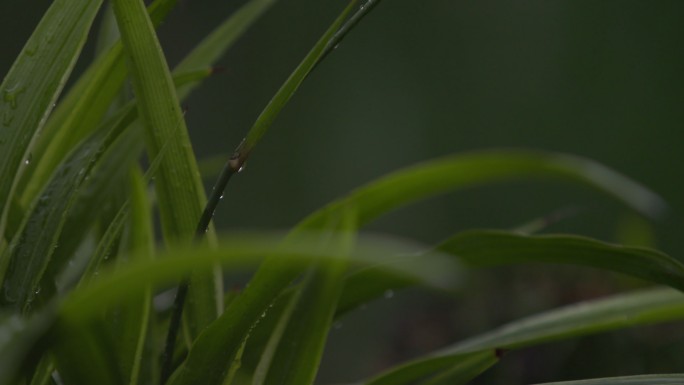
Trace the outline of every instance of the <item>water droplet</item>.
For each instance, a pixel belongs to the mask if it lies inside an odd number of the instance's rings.
[[[3,115],[3,125],[5,126],[9,126],[12,122],[14,118],[14,114],[11,112],[12,111],[6,110]]]
[[[37,295],[41,292],[41,287],[39,286],[37,287],[36,287],[34,292],[36,296]]]
[[[333,46],[333,50],[335,50],[339,47],[339,43]]]
[[[239,173],[240,173],[245,169],[246,165],[246,163],[244,164],[242,164],[237,171]]]
[[[31,163],[32,157],[32,153],[29,153],[28,157],[24,160],[24,164],[26,165],[29,165]]]
[[[394,297],[394,291],[390,289],[386,290],[383,295],[385,297],[383,298],[389,299]]]
[[[35,39],[30,39],[24,51],[27,56],[34,56],[37,51],[38,51],[39,45]]]
[[[222,193],[219,198],[220,199],[222,200],[224,197],[224,196]]]
[[[24,89],[20,87],[20,83],[16,83],[13,87],[8,87],[3,90],[3,100],[7,103],[9,103],[11,108],[14,109],[17,107],[17,97],[20,93],[24,91]]]

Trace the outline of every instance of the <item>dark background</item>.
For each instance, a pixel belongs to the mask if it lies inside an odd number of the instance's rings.
[[[667,216],[652,225],[653,245],[682,260],[684,245],[680,235],[684,219],[682,128],[684,121],[684,1],[524,1],[388,0],[382,3],[305,82],[252,156],[244,172],[232,182],[215,220],[221,229],[287,229],[316,208],[381,175],[419,161],[472,150],[508,147],[559,151],[589,157],[626,174],[661,194],[671,206]],[[561,304],[626,290],[641,284],[625,277],[581,269],[549,267],[521,267],[474,272],[468,291],[455,300],[418,290],[396,293],[343,320],[333,331],[320,379],[325,383],[356,380],[391,364],[528,314]],[[210,79],[187,102],[187,121],[199,159],[232,152],[266,103],[344,5],[343,1],[283,0],[277,3],[218,64],[226,71]],[[577,214],[549,228],[547,232],[573,232],[611,241],[635,241],[624,236],[628,229],[645,227],[645,221],[597,192],[567,184],[523,181],[464,191],[405,208],[373,224],[369,229],[431,243],[462,230],[473,228],[509,228],[565,207],[578,208]],[[684,371],[682,324],[656,328],[641,328],[510,353],[478,383],[503,384],[643,373]],[[181,1],[159,32],[171,66],[243,2],[239,1]],[[50,1],[1,0],[0,5],[0,74],[6,72]],[[77,71],[92,58],[94,47],[89,43]]]

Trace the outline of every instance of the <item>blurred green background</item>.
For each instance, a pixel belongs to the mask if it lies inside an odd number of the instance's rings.
[[[558,1],[386,0],[315,70],[289,104],[239,176],[233,180],[215,219],[220,229],[286,229],[318,207],[379,176],[426,159],[472,150],[513,147],[559,151],[590,157],[632,177],[662,195],[670,205],[667,215],[651,225],[653,246],[684,260],[684,189],[682,140],[684,136],[684,1]],[[342,321],[333,331],[320,379],[324,383],[352,381],[389,365],[522,316],[558,305],[636,287],[639,283],[622,277],[581,269],[550,267],[521,267],[474,272],[467,294],[452,300],[419,290],[392,294]],[[226,70],[207,81],[188,101],[186,118],[199,159],[231,153],[265,104],[343,6],[345,1],[283,0],[277,3],[218,64]],[[595,191],[551,181],[522,181],[449,195],[397,212],[372,225],[369,229],[431,243],[470,227],[509,228],[569,206],[577,213],[550,227],[548,232],[574,232],[606,240],[645,244],[649,224]],[[684,324],[614,333],[512,353],[476,383],[504,384],[655,372],[684,372]],[[177,9],[159,31],[168,60],[172,65],[244,1],[180,0]],[[50,1],[1,0],[0,5],[0,73],[5,74]],[[85,49],[78,71],[93,57],[92,41]]]

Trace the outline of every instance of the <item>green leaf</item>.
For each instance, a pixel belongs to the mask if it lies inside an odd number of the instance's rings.
[[[190,350],[186,360],[170,383],[177,384],[186,384],[201,378],[205,384],[219,384],[230,370],[225,366],[235,359],[249,333],[282,289],[299,274],[301,270],[288,267],[275,260],[259,269],[248,288],[241,296],[231,303],[230,310],[209,327],[197,339]],[[356,0],[352,0],[327,30],[279,90],[262,112],[229,162],[231,172],[239,171],[253,148],[269,128],[276,117],[323,54],[328,43],[356,4]],[[327,218],[336,217],[332,215]]]
[[[568,155],[542,152],[509,150],[474,152],[430,161],[393,173],[355,191],[345,198],[335,202],[311,216],[307,220],[317,220],[315,215],[324,215],[329,211],[339,210],[344,205],[355,205],[359,213],[359,223],[363,225],[388,212],[425,198],[439,194],[486,184],[525,178],[540,178],[566,180],[590,186],[606,193],[644,215],[657,216],[664,210],[665,204],[662,199],[642,186],[615,172],[591,160]]]
[[[413,360],[379,375],[363,383],[377,385],[386,378],[402,378],[402,373],[412,373],[418,371],[426,375],[430,370],[441,371],[451,366],[450,359],[455,363],[461,362],[464,354],[483,351],[516,349],[548,342],[576,337],[599,332],[680,319],[684,318],[684,294],[671,289],[652,289],[632,293],[617,295],[603,299],[582,302],[518,320],[502,326],[492,331],[466,340],[435,352],[424,357]]]
[[[26,207],[41,190],[55,169],[75,146],[99,127],[100,123],[117,96],[126,78],[127,73],[121,42],[110,47],[93,62],[60,102],[51,116],[37,141],[33,152],[35,161],[29,166],[20,183],[22,193],[21,202]],[[177,0],[156,0],[149,8],[150,14],[156,25],[160,24]]]
[[[500,351],[485,351],[474,354],[470,357],[461,361],[455,365],[450,365],[450,368],[420,383],[419,385],[454,385],[467,383],[490,367],[497,363],[500,358]]]
[[[282,314],[276,330],[282,330],[282,333],[273,333],[257,369],[264,374],[262,381],[253,381],[254,385],[303,385],[313,383],[318,369],[326,339],[336,310],[337,301],[344,285],[345,261],[315,263],[304,276],[302,284],[296,288],[297,293],[290,299],[291,303],[290,309]],[[328,247],[346,251],[352,247],[356,230],[355,215],[352,210],[342,213],[343,218],[331,218],[324,230],[340,232],[338,236],[329,240],[323,240]]]
[[[106,322],[102,313],[85,322],[69,323],[59,321],[53,326],[51,352],[58,372],[65,384],[87,384],[118,385],[123,384],[124,380],[119,370],[114,339],[102,327]]]
[[[240,170],[251,153],[251,152],[271,126],[273,122],[313,68],[314,68],[329,48],[329,44],[335,37],[336,32],[340,29],[344,21],[358,2],[358,0],[352,0],[317,42],[268,103],[248,132],[244,140],[238,147],[235,153],[231,159],[231,168],[236,172]]]
[[[116,315],[113,333],[116,337],[120,369],[127,384],[134,385],[140,383],[156,383],[158,372],[156,363],[158,356],[149,354],[157,351],[149,346],[148,341],[150,332],[152,307],[152,289],[147,287],[142,296],[133,296],[127,299],[123,305],[115,308],[112,312]],[[138,257],[153,258],[154,240],[153,227],[151,219],[151,209],[148,202],[146,186],[138,167],[133,167],[130,172],[131,190],[130,226],[128,233],[128,250]],[[120,258],[116,261],[121,266],[133,262],[124,258]],[[136,254],[140,249],[144,252]]]
[[[595,379],[572,381],[556,382],[540,384],[541,385],[668,385],[666,384],[676,385],[684,383],[684,374],[656,374],[652,375],[641,375],[618,377],[599,378]]]
[[[280,259],[284,266],[307,266],[316,261],[336,261],[340,260],[363,265],[380,265],[397,274],[403,274],[427,281],[436,286],[459,285],[452,279],[460,273],[459,265],[450,257],[437,253],[418,255],[417,251],[424,247],[409,242],[365,235],[359,237],[354,248],[348,251],[332,249],[321,243],[321,239],[336,236],[328,232],[299,232],[296,237],[288,237],[285,243],[282,234],[257,234],[243,233],[220,237],[217,247],[206,245],[180,246],[160,252],[154,260],[131,256],[132,263],[112,271],[111,267],[100,272],[99,279],[70,293],[63,301],[60,313],[64,322],[92,319],[104,309],[136,293],[141,293],[148,287],[158,288],[174,282],[194,268],[209,270],[216,260],[235,270],[255,267],[267,254]]]
[[[416,381],[431,375],[447,369],[447,371],[420,384],[434,384],[441,383],[440,380],[451,379],[453,384],[459,384],[467,382],[498,361],[497,353],[493,350],[485,350],[477,352],[456,354],[446,357],[442,357],[424,361],[419,365],[413,364],[403,365],[393,369],[386,373],[366,382],[367,385],[395,385],[412,384]]]
[[[481,267],[525,263],[551,263],[581,265],[619,272],[660,284],[668,285],[684,291],[684,264],[665,254],[654,250],[614,245],[579,236],[559,235],[529,236],[501,231],[467,231],[451,238],[439,246],[439,249],[457,256],[471,265]]]
[[[23,171],[26,161],[31,159],[31,143],[40,131],[52,109],[82,49],[93,21],[102,2],[101,0],[56,0],[52,4],[17,58],[0,86],[0,118],[3,128],[0,132],[0,203],[0,234],[4,234],[8,208],[13,199],[13,187]]]
[[[49,264],[65,222],[66,215],[76,202],[81,187],[105,153],[129,124],[126,114],[122,114],[111,120],[110,129],[99,132],[79,147],[57,171],[42,194],[33,205],[30,214],[26,216],[20,230],[0,258],[0,277],[3,277],[2,297],[0,301],[13,308],[24,313],[29,312],[33,301],[42,290],[43,276]]]
[[[155,184],[164,238],[168,245],[192,240],[206,200],[189,137],[169,70],[151,22],[145,10],[143,2],[139,0],[116,0],[112,2],[128,61],[139,112],[145,129],[147,150],[150,157],[154,159],[168,140],[167,156],[163,157]],[[193,337],[222,312],[222,281],[212,272],[200,276],[191,274],[191,287],[186,314]]]

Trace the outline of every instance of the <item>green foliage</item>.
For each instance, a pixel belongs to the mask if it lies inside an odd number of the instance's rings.
[[[179,102],[212,73],[211,67],[275,0],[251,0],[220,25],[171,72],[154,30],[176,3],[172,0],[156,0],[147,10],[141,0],[112,0],[111,5],[122,41],[108,45],[111,34],[104,32],[98,55],[54,108],[101,7],[101,0],[55,0],[0,85],[0,262],[0,384],[197,384],[216,385],[234,383],[307,385],[314,383],[334,321],[390,291],[412,286],[429,287],[448,297],[467,291],[472,270],[483,267],[546,263],[574,265],[616,272],[679,290],[684,289],[684,265],[657,250],[616,245],[574,235],[534,235],[492,230],[464,231],[431,248],[407,241],[361,233],[362,227],[388,213],[434,196],[482,185],[524,179],[548,179],[586,186],[605,194],[645,217],[658,217],[666,206],[655,193],[592,160],[562,154],[518,150],[471,152],[425,162],[378,179],[311,214],[287,233],[216,234],[208,223],[231,176],[239,171],[279,114],[312,72],[380,1],[349,2],[269,102],[225,166],[211,195],[206,197]],[[684,318],[684,296],[669,288],[654,288],[568,306],[524,318],[387,370],[363,382],[370,385],[422,384],[427,385],[467,383],[504,358],[507,351],[593,333]],[[562,384],[661,384],[682,382],[677,374],[596,379]],[[224,298],[221,269],[256,271],[247,287]],[[154,306],[154,298],[177,284],[187,297],[179,295],[173,308]],[[135,98],[121,103],[125,80],[131,81]],[[144,176],[139,162],[145,151],[149,160]],[[160,215],[161,234],[155,234],[154,217]]]

